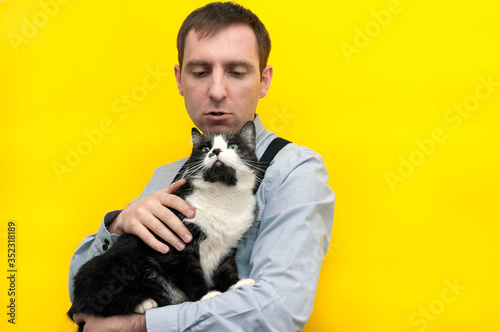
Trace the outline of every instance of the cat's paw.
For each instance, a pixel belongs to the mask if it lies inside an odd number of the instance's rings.
[[[211,291],[209,292],[201,298],[201,301],[209,299],[214,297],[222,293],[219,291]]]
[[[152,299],[146,299],[135,307],[134,311],[139,314],[144,314],[146,311],[147,310],[158,307],[158,305],[156,301]]]
[[[229,286],[229,290],[233,290],[239,287],[244,285],[248,285],[253,286],[255,283],[256,282],[252,279],[241,279],[235,284],[230,287]]]

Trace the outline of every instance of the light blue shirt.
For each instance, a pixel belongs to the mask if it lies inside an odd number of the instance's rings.
[[[328,185],[328,174],[321,156],[309,149],[293,144],[288,144],[278,153],[270,166],[256,195],[259,211],[256,225],[252,226],[238,248],[236,258],[240,278],[252,278],[256,282],[254,286],[247,285],[203,301],[191,302],[152,309],[146,312],[147,330],[151,332],[182,331],[288,331],[300,331],[311,316],[322,262],[329,246],[333,220],[335,195]],[[119,211],[115,210],[107,213],[97,233],[86,237],[75,252],[70,265],[69,286],[70,298],[73,299],[73,278],[81,265],[91,258],[102,253],[115,242],[119,236],[108,232],[105,226],[110,224]],[[187,158],[159,167],[155,172],[139,198],[145,197],[158,190],[167,188]],[[255,119],[257,145],[256,154],[259,159],[276,135],[266,129],[257,115]]]

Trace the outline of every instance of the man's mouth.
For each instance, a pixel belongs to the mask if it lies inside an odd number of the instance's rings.
[[[219,121],[224,120],[230,116],[230,114],[229,113],[221,112],[216,112],[216,111],[214,112],[206,113],[206,118],[211,119],[209,120]]]

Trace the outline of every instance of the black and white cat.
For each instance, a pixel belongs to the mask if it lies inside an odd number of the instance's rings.
[[[135,313],[142,313],[151,308],[190,301],[203,300],[246,284],[254,285],[254,281],[250,279],[239,280],[235,258],[236,247],[243,236],[254,222],[257,214],[257,205],[253,190],[255,186],[258,161],[255,155],[255,128],[253,122],[249,121],[243,127],[239,134],[226,135],[204,136],[196,129],[192,130],[193,147],[191,156],[185,165],[187,182],[179,188],[176,194],[188,202],[196,211],[195,217],[190,219],[176,211],[174,211],[193,235],[193,240],[180,252],[171,246],[168,254],[162,254],[152,249],[136,236],[127,234],[120,237],[108,252],[93,258],[82,266],[74,278],[74,300],[68,314],[71,319],[74,313],[83,313],[101,316]]]

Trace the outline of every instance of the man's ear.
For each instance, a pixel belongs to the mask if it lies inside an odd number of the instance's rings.
[[[269,90],[271,82],[273,75],[273,68],[270,64],[263,69],[263,71],[261,77],[261,83],[259,95],[259,98],[262,98],[266,96]]]
[[[183,92],[181,82],[181,68],[177,65],[174,66],[174,71],[177,84],[178,90],[181,96],[183,96]]]

